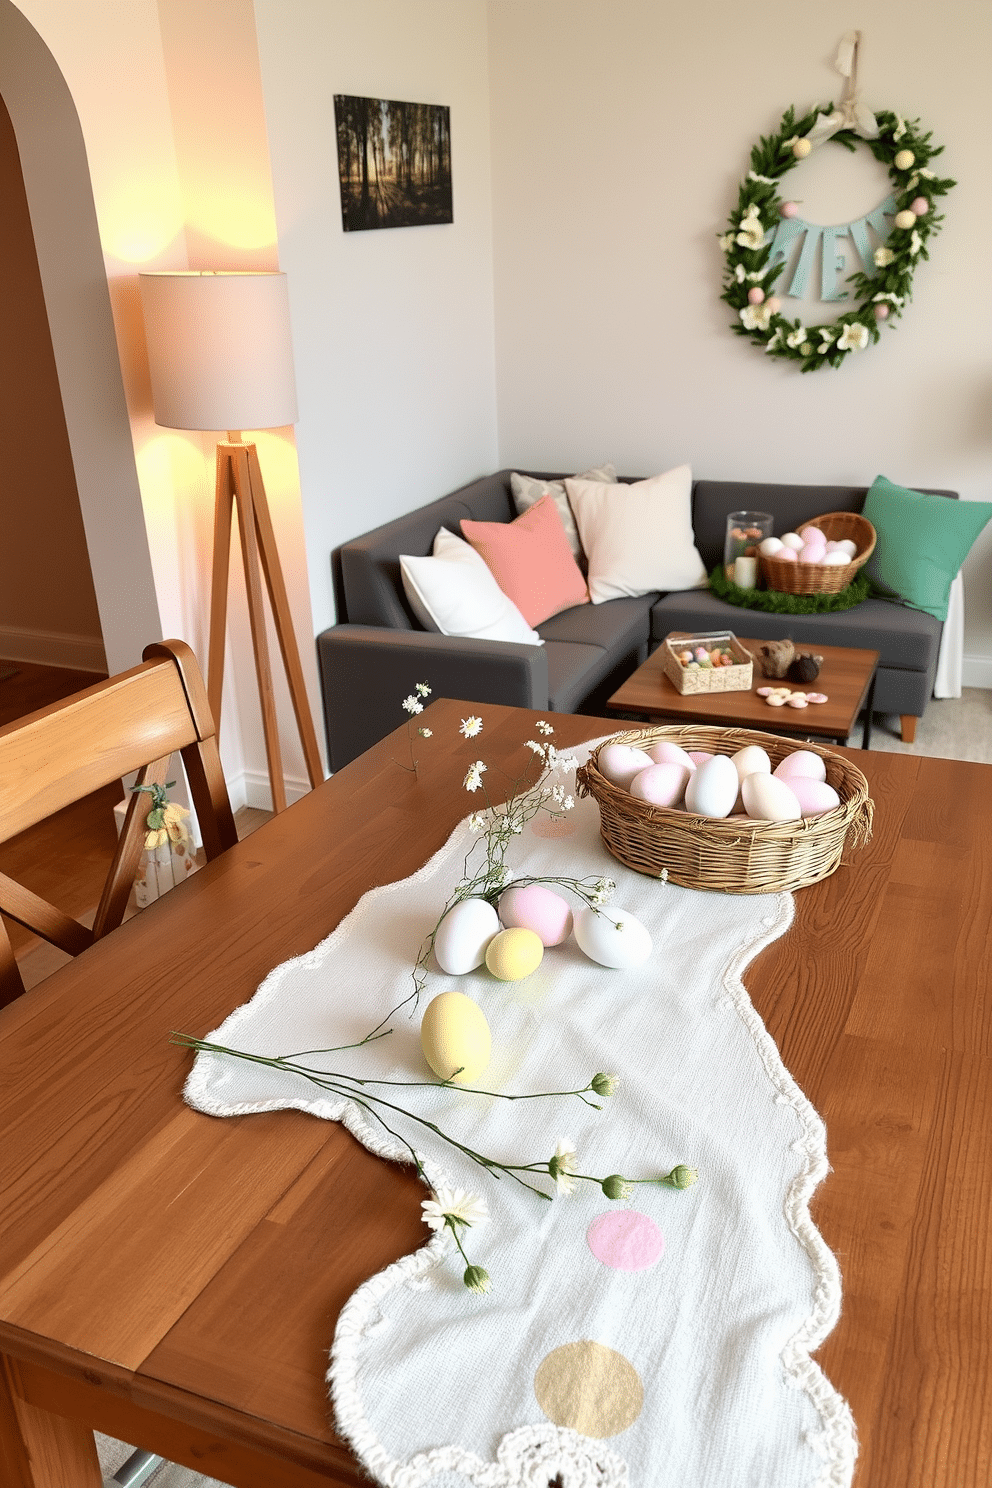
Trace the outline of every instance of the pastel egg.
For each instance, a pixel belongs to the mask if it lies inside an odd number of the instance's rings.
[[[748,745],[737,751],[731,758],[737,772],[738,778],[741,782],[747,775],[755,773],[771,773],[771,762],[767,752],[759,745]]]
[[[630,786],[630,795],[652,805],[664,807],[674,807],[683,799],[687,782],[695,770],[695,766],[687,767],[678,763],[670,761],[652,765],[635,777]]]
[[[822,562],[826,555],[824,546],[816,543],[805,544],[798,554],[798,561],[802,563],[811,564],[818,564]]]
[[[534,930],[514,927],[502,930],[490,941],[485,954],[486,966],[492,975],[503,981],[518,981],[531,974],[540,964],[543,958],[544,946],[541,938]]]
[[[692,762],[697,768],[702,764],[714,757],[711,752],[703,751],[688,751],[689,757]]]
[[[716,755],[699,767],[689,780],[686,788],[685,801],[687,811],[713,819],[724,818],[730,814],[737,798],[739,783],[737,771],[728,755]]]
[[[496,910],[485,899],[469,898],[458,902],[441,920],[434,938],[434,957],[441,970],[451,975],[461,975],[473,970],[482,964],[488,944],[500,928]]]
[[[788,545],[783,545],[780,551],[774,555],[776,559],[781,561],[796,562],[798,557],[797,551]]]
[[[843,539],[838,541],[837,546],[838,550],[842,550],[852,559],[856,556],[858,551],[856,543],[851,539]]]
[[[572,928],[572,911],[568,902],[560,895],[540,884],[531,884],[518,887],[512,886],[503,891],[498,906],[500,919],[505,927],[529,929],[538,935],[545,947],[561,944],[568,938]]]
[[[792,218],[798,215],[799,207],[797,203],[792,201],[784,201],[780,208],[780,213],[783,218]]]
[[[911,168],[915,161],[915,156],[913,152],[906,147],[897,152],[894,158],[894,164],[898,170],[907,170]]]
[[[794,532],[788,532],[783,534],[781,540],[784,546],[797,551],[804,546],[804,539]]]
[[[917,219],[916,214],[910,209],[905,209],[896,213],[894,221],[895,227],[902,230],[907,231],[911,229],[915,226]]]
[[[835,550],[824,553],[821,560],[822,564],[826,566],[846,566],[850,561],[850,557],[845,551],[836,549]]]
[[[785,781],[772,775],[755,774],[746,777],[741,786],[742,801],[747,815],[753,819],[777,822],[799,820],[802,814],[798,799]]]
[[[600,749],[598,757],[598,767],[601,774],[612,783],[627,790],[633,777],[652,764],[652,760],[645,751],[621,743],[608,743]]]
[[[782,540],[777,537],[769,536],[763,540],[759,546],[759,552],[762,556],[769,557],[776,555],[782,549],[783,545]]]
[[[421,1024],[421,1047],[428,1065],[441,1078],[459,1084],[471,1084],[487,1067],[491,1056],[491,1033],[486,1019],[481,1009],[471,998],[457,991],[446,991],[434,997],[425,1010]]]
[[[910,203],[910,209],[917,217],[925,215],[929,210],[929,202],[924,196],[919,196]]]
[[[800,529],[798,534],[802,539],[804,544],[815,544],[826,547],[826,537],[822,530],[812,525],[807,525]]]
[[[691,772],[695,768],[695,764],[689,753],[680,746],[669,740],[662,740],[650,746],[646,751],[652,762],[657,764],[666,763],[674,763],[681,764]]]
[[[803,817],[819,815],[840,805],[840,796],[827,782],[800,776],[792,776],[787,783],[799,802]]]
[[[794,776],[801,776],[824,782],[826,775],[826,767],[822,756],[808,750],[797,750],[784,757],[772,772],[775,777],[787,781]]]
[[[631,914],[608,905],[598,911],[586,905],[575,913],[574,932],[576,942],[587,957],[601,965],[615,969],[630,969],[646,961],[652,950],[651,936],[645,926]]]
[[[759,286],[755,285],[750,288],[747,293],[748,303],[755,305],[763,303],[765,296],[765,291]]]

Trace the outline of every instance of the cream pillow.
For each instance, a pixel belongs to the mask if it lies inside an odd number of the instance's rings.
[[[517,514],[522,515],[545,495],[551,495],[559,512],[573,556],[583,566],[585,557],[563,481],[548,481],[511,472],[511,490]],[[575,478],[581,480],[616,483],[616,469],[611,463],[579,473]]]
[[[692,473],[689,465],[682,465],[661,475],[631,484],[608,484],[572,478],[564,482],[588,561],[588,588],[593,604],[620,597],[705,586],[707,579],[704,565],[694,543],[691,516]]]
[[[468,543],[442,527],[434,540],[432,557],[399,556],[403,586],[410,606],[426,630],[446,635],[544,645],[543,640],[527,623],[515,605],[500,589],[484,560]]]

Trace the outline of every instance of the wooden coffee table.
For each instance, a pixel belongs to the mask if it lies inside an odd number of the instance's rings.
[[[870,748],[872,711],[876,673],[880,654],[873,650],[817,645],[809,647],[824,658],[818,679],[810,685],[776,681],[763,676],[756,658],[751,689],[699,694],[680,694],[664,672],[665,648],[660,645],[605,704],[610,711],[639,717],[649,721],[672,720],[715,725],[752,728],[768,732],[844,743],[852,732],[861,708],[865,709],[862,749]],[[829,702],[795,710],[788,706],[773,708],[757,695],[757,687],[787,685],[798,691],[826,693]],[[757,658],[760,639],[737,638]],[[689,633],[673,632],[674,638]]]

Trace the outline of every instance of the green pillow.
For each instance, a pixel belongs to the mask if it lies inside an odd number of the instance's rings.
[[[877,477],[866,496],[862,514],[876,527],[877,545],[866,566],[869,575],[911,607],[925,611],[941,621],[946,620],[950,587],[970,549],[992,515],[992,503],[960,500],[923,493],[896,485],[881,475]]]

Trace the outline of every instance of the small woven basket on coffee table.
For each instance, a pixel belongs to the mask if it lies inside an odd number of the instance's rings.
[[[743,894],[792,890],[816,883],[834,872],[841,864],[845,845],[862,848],[871,836],[873,806],[863,772],[843,756],[821,747],[751,730],[688,725],[658,727],[620,732],[601,744],[576,774],[579,796],[592,795],[599,806],[603,841],[614,857],[634,870],[687,887]],[[687,750],[731,755],[750,743],[764,747],[774,767],[799,747],[824,758],[827,781],[841,797],[839,806],[821,815],[787,823],[760,822],[740,815],[716,820],[674,809],[651,806],[606,779],[597,768],[600,751],[607,743],[623,743],[646,749],[666,739]]]
[[[853,540],[857,549],[856,555],[848,565],[826,565],[784,561],[777,557],[760,557],[760,571],[766,587],[771,590],[795,594],[839,593],[852,582],[857,572],[870,557],[876,544],[876,533],[872,523],[856,512],[835,512],[819,516],[804,525],[818,528],[828,541]]]

